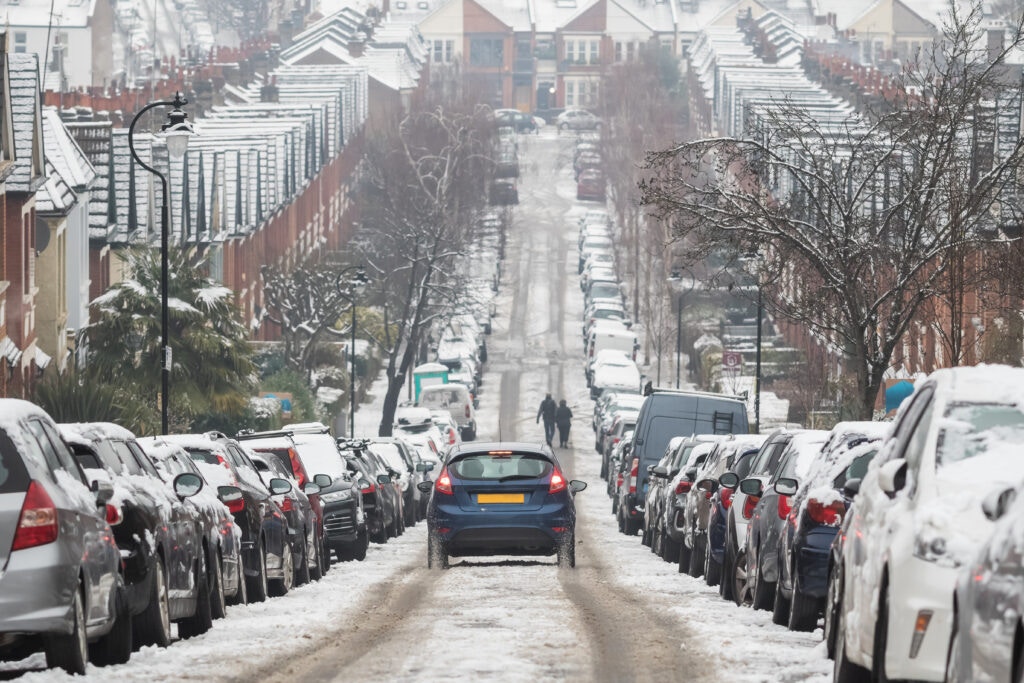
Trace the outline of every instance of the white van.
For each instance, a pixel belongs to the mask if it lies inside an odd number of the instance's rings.
[[[448,383],[428,386],[421,389],[417,405],[433,410],[447,410],[459,427],[463,440],[470,441],[475,439],[477,430],[472,396],[469,389],[462,383]]]
[[[592,381],[593,364],[599,352],[605,350],[616,350],[622,352],[635,361],[639,345],[637,335],[620,323],[602,322],[591,327],[586,346],[587,352],[586,372],[588,383]]]

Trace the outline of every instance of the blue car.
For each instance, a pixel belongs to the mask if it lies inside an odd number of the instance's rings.
[[[449,557],[504,555],[557,555],[558,566],[575,567],[575,512],[574,495],[587,487],[584,481],[566,480],[561,467],[547,446],[521,443],[475,443],[460,445],[451,451],[435,482],[423,481],[417,486],[423,493],[432,492],[428,507],[428,567],[448,568]]]

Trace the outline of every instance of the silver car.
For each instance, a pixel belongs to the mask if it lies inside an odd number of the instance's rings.
[[[0,568],[0,659],[19,659],[42,648],[48,665],[84,675],[87,661],[99,664],[125,663],[131,655],[132,629],[119,573],[120,557],[109,523],[118,523],[116,508],[106,506],[113,495],[113,487],[107,482],[88,482],[50,417],[34,404],[15,399],[0,399]]]

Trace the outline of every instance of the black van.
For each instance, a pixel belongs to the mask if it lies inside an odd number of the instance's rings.
[[[628,501],[629,514],[625,516],[631,530],[637,530],[643,511],[637,507],[643,505],[650,476],[650,471],[665,453],[666,448],[672,437],[705,434],[747,434],[749,430],[745,403],[741,398],[719,394],[661,389],[656,389],[642,404],[637,420],[632,443],[632,456],[638,459],[636,494],[633,500]]]

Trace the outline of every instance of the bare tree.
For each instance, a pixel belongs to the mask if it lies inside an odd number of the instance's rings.
[[[390,130],[381,129],[369,139],[361,180],[361,195],[365,200],[363,219],[357,241],[372,271],[374,292],[369,297],[382,312],[383,324],[373,341],[383,350],[388,385],[379,432],[389,436],[401,389],[419,357],[431,323],[454,308],[462,295],[459,263],[472,234],[474,223],[486,201],[488,181],[494,172],[490,154],[493,120],[488,109],[479,107],[467,112],[452,111],[439,107],[431,111],[412,113]]]
[[[1002,239],[992,216],[1007,215],[1018,188],[1016,170],[1024,157],[1020,136],[1007,148],[985,155],[975,129],[979,108],[997,94],[1020,89],[1019,72],[1008,68],[1006,57],[1024,42],[1020,23],[1012,28],[1002,48],[989,53],[976,48],[985,45],[980,7],[965,16],[955,6],[936,46],[899,75],[899,95],[880,106],[846,118],[823,119],[794,102],[782,99],[753,113],[744,137],[701,139],[649,154],[647,168],[657,176],[642,185],[643,200],[673,222],[675,234],[695,258],[724,253],[735,259],[756,249],[764,256],[760,281],[765,290],[765,306],[779,318],[795,321],[839,352],[854,380],[856,413],[868,419],[896,348],[929,299],[950,275],[950,251]],[[966,287],[960,278],[954,287]]]

